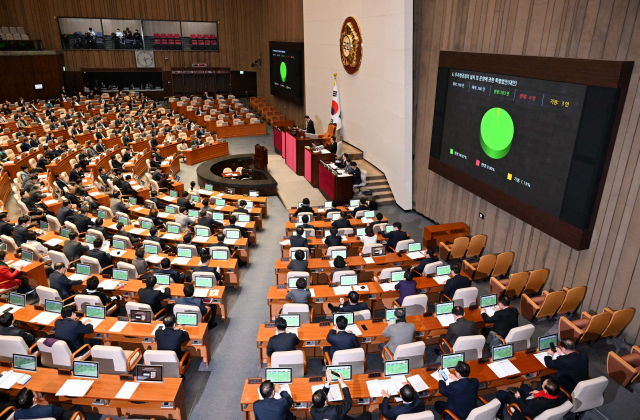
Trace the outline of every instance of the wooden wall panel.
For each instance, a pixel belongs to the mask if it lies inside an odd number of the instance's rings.
[[[414,209],[440,223],[463,221],[470,225],[472,234],[489,234],[487,252],[515,251],[514,267],[518,270],[550,268],[550,278],[545,287],[556,289],[587,285],[587,293],[582,309],[600,311],[607,306],[616,309],[638,305],[637,295],[640,291],[640,269],[636,269],[640,255],[640,102],[640,35],[639,0],[436,0],[417,6],[422,1],[416,0],[414,4],[414,88],[414,153]],[[476,196],[428,170],[425,164],[429,155],[439,50],[444,50],[634,61],[635,65],[612,157],[590,248],[579,252],[572,249]],[[640,316],[636,316],[623,335],[629,342],[640,343]],[[450,192],[454,194],[451,200],[441,199]],[[477,213],[483,213],[486,218],[480,219]]]
[[[107,0],[97,1],[75,0],[1,0],[0,5],[0,26],[23,26],[32,39],[41,39],[45,49],[62,50],[57,17],[69,17],[198,21],[219,21],[220,52],[195,51],[191,52],[165,51],[155,53],[156,65],[166,71],[176,67],[187,67],[194,63],[205,63],[213,67],[229,67],[232,71],[247,70],[256,70],[250,66],[258,57],[262,56],[262,68],[257,70],[258,95],[264,97],[289,119],[293,119],[299,125],[304,123],[304,107],[273,97],[269,92],[268,41],[304,42],[302,0],[244,0],[240,2],[233,0]],[[136,68],[133,51],[64,51],[66,70],[78,71],[82,68]]]
[[[2,100],[16,101],[20,96],[29,101],[36,98],[43,99],[57,98],[63,84],[63,54],[34,55],[28,54],[26,55],[0,55],[1,66],[0,67],[0,92],[2,92]],[[43,90],[34,90],[34,83],[43,84]]]

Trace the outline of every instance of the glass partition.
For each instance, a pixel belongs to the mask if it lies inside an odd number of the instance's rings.
[[[181,22],[181,31],[185,46],[188,46],[188,49],[193,50],[213,50],[217,51],[219,49],[218,42],[218,26],[216,22]]]
[[[102,19],[102,24],[104,35],[104,43],[105,49],[143,49],[142,27],[140,20],[108,19]]]
[[[59,18],[58,21],[64,49],[100,49],[104,48],[104,40],[101,20],[89,18]]]
[[[150,50],[182,50],[182,41],[180,25],[180,21],[144,20],[143,24],[145,45],[145,49]]]

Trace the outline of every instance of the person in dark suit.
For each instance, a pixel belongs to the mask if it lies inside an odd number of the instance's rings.
[[[324,238],[324,243],[329,247],[342,245],[342,236],[338,235],[338,228],[336,227],[331,227],[330,230],[330,235]]]
[[[270,358],[274,352],[289,351],[295,350],[300,341],[296,334],[286,332],[287,322],[284,318],[278,317],[275,322],[277,333],[269,339],[267,347],[267,354]]]
[[[414,268],[414,271],[420,274],[420,275],[423,273],[426,266],[427,265],[431,263],[439,261],[439,258],[436,256],[431,256],[427,253],[427,257],[421,261],[419,265]]]
[[[155,276],[153,276],[146,281],[146,287],[139,289],[138,294],[140,303],[149,304],[154,314],[155,314],[165,308],[161,302],[171,296],[170,290],[169,286],[165,288],[164,293],[158,290],[154,290],[157,280]]]
[[[358,212],[359,211],[363,211],[369,210],[368,199],[366,198],[362,198],[360,199],[360,203],[357,207],[356,206],[352,212],[353,217],[356,217],[356,215]]]
[[[290,237],[290,246],[293,247],[308,247],[310,240],[306,238],[303,237],[304,232],[304,228],[302,226],[298,226],[297,228],[296,226],[296,235]]]
[[[260,385],[259,392],[263,399],[253,402],[253,410],[256,420],[294,420],[293,414],[289,411],[293,403],[293,399],[287,391],[281,391],[279,384],[273,384],[270,380],[266,380]],[[276,394],[280,395],[281,398],[275,399]]]
[[[389,406],[389,399],[391,396],[388,391],[384,390],[381,392],[383,399],[380,408],[380,414],[389,420],[396,420],[398,416],[405,414],[419,413],[425,411],[425,406],[423,401],[418,396],[418,394],[410,384],[402,386],[399,393],[402,398],[402,404],[393,406]]]
[[[170,260],[167,258],[163,258],[160,263],[162,268],[154,270],[154,274],[162,274],[170,276],[172,282],[177,283],[183,283],[183,281],[180,276],[180,275],[177,271],[170,268]]]
[[[208,227],[212,232],[215,228],[219,228],[223,227],[223,224],[219,222],[214,220],[211,216],[208,215],[207,211],[203,210],[201,210],[199,214],[200,216],[197,221],[197,225],[205,226]]]
[[[112,235],[108,233],[106,229],[103,225],[103,219],[98,217],[95,221],[95,225],[91,228],[100,232],[101,232],[106,241],[107,240],[111,240],[112,239]]]
[[[103,142],[101,138],[98,138],[96,142],[95,151],[98,153],[102,153],[106,152],[106,147]]]
[[[238,204],[238,208],[237,208],[233,211],[236,213],[248,214],[250,213],[249,210],[246,209],[247,202],[244,200],[240,200]]]
[[[554,352],[550,349],[546,352],[550,354],[544,358],[546,368],[556,370],[556,373],[553,377],[563,389],[571,394],[579,382],[589,379],[589,359],[588,355],[579,353],[575,350],[575,343],[570,339],[563,339],[556,348],[557,359],[553,360]]]
[[[54,270],[49,277],[50,287],[58,291],[60,296],[63,300],[75,294],[71,289],[72,286],[82,284],[83,280],[71,280],[65,276],[66,268],[65,263],[59,262],[54,265]]]
[[[337,153],[337,144],[335,136],[332,136],[330,140],[330,146],[328,150],[333,154],[336,155]]]
[[[361,171],[356,162],[352,161],[350,165],[351,165],[351,172],[353,176],[353,185],[355,186],[359,184],[361,184],[362,180],[361,175]]]
[[[195,205],[188,199],[188,195],[189,195],[188,191],[183,191],[182,197],[178,198],[177,203],[178,207],[183,208],[181,207],[185,207],[187,210],[191,209],[195,209]]]
[[[97,259],[102,269],[102,274],[111,275],[113,274],[112,268],[106,268],[112,265],[112,256],[101,249],[103,242],[99,237],[95,239],[93,244],[93,248],[87,252],[87,257],[92,257]]]
[[[0,235],[4,235],[11,236],[16,224],[9,223],[7,220],[9,215],[5,212],[2,213],[0,213]]]
[[[232,228],[240,230],[240,232],[242,237],[248,237],[248,235],[246,231],[243,227],[237,226],[235,224],[237,220],[237,219],[235,215],[231,215],[230,217],[229,215],[229,225],[224,228]]]
[[[157,329],[155,334],[158,350],[171,350],[175,352],[179,360],[181,360],[185,352],[181,348],[182,343],[190,341],[189,335],[181,325],[175,327],[176,318],[172,315],[168,315],[163,320],[164,329]]]
[[[116,155],[112,155],[111,158],[110,162],[113,169],[114,170],[122,169],[124,164],[117,160]]]
[[[75,412],[84,412],[81,406],[77,405],[66,411],[60,406],[53,404],[39,405],[36,393],[26,387],[21,389],[17,395],[15,402],[16,410],[13,418],[16,420],[41,419],[46,418],[53,418],[57,420],[70,420]]]
[[[348,219],[348,213],[344,212],[342,212],[340,218],[332,222],[332,227],[339,228],[337,229],[344,228],[350,228],[351,224]]]
[[[525,416],[529,418],[534,418],[546,411],[557,407],[563,404],[567,398],[565,393],[561,392],[558,382],[552,378],[548,378],[543,382],[541,391],[534,391],[531,387],[526,384],[522,384],[517,392],[501,391],[496,391],[496,398],[502,403],[497,414],[497,419],[503,419],[503,412],[506,405],[515,403],[517,407],[511,418],[514,420],[524,420]],[[532,400],[527,398],[533,396]]]
[[[287,266],[288,269],[292,271],[307,271],[308,264],[308,260],[305,259],[305,252],[302,250],[296,250],[294,254],[294,258],[291,260]]]
[[[504,294],[498,298],[498,304],[499,308],[490,318],[483,308],[482,311],[482,317],[485,323],[493,323],[492,328],[486,327],[482,328],[481,332],[486,337],[489,344],[495,338],[495,334],[505,339],[511,329],[518,326],[518,318],[519,314],[516,308],[510,306],[510,298]]]
[[[351,269],[346,265],[346,262],[342,256],[339,256],[334,259],[334,267],[335,267],[331,272],[329,276],[331,281],[333,282],[333,278],[335,273],[342,271],[347,271]]]
[[[18,225],[14,228],[13,233],[13,238],[16,243],[18,247],[27,242],[27,236],[28,230],[30,226],[30,220],[29,216],[23,216],[18,217]]]
[[[69,236],[69,240],[64,242],[63,251],[65,255],[70,262],[76,260],[80,259],[81,256],[88,251],[89,251],[89,247],[86,246],[77,241],[78,233],[74,232],[70,232]]]
[[[14,326],[14,316],[10,313],[4,313],[0,318],[0,336],[17,336],[22,337],[28,347],[30,347],[34,344],[36,340],[32,334]]]
[[[75,219],[76,212],[72,209],[72,205],[69,200],[63,199],[62,204],[56,216],[61,226],[64,226],[65,221],[71,221]]]
[[[68,344],[71,352],[75,352],[76,351],[85,344],[84,335],[93,333],[93,326],[89,322],[89,318],[85,318],[81,321],[77,320],[75,311],[72,306],[67,306],[62,308],[61,313],[62,319],[58,319],[54,324],[55,334],[55,338],[63,340]]]
[[[150,191],[150,196],[149,201],[153,202],[158,210],[163,210],[167,207],[166,206],[162,201],[157,198],[157,191]]]
[[[302,224],[298,226],[301,227],[304,229],[314,229],[315,232],[315,230],[314,226],[308,223],[309,221],[309,216],[307,215],[303,215],[301,218],[301,222]]]
[[[305,114],[306,132],[309,134],[315,134],[315,130],[314,123],[307,114],[306,116]]]
[[[294,214],[295,217],[299,216],[298,215],[298,213],[311,213],[315,215],[315,211],[310,205],[310,200],[307,198],[303,198],[302,203],[304,204],[301,206],[297,208]]]
[[[75,214],[73,219],[76,226],[79,232],[84,233],[88,231],[95,223],[87,216],[88,208],[84,206],[81,206],[78,214]]]
[[[329,405],[327,396],[331,386],[332,374],[331,370],[327,369],[325,383],[323,389],[316,390],[312,397],[312,406],[310,412],[314,420],[371,420],[372,416],[370,412],[366,411],[356,418],[347,415],[352,405],[352,398],[343,377],[338,372],[338,381],[344,397],[343,401],[338,405]]]
[[[112,302],[116,302],[120,300],[120,296],[116,295],[116,296],[109,297],[103,292],[98,290],[99,280],[97,276],[90,276],[86,281],[86,288],[80,293],[83,295],[95,296],[99,298],[104,306],[106,306]]]
[[[137,245],[140,241],[140,239],[135,237],[131,233],[126,231],[125,229],[125,225],[122,223],[118,223],[116,226],[117,234],[115,235],[127,237],[131,242],[133,246],[137,246]]]
[[[399,241],[409,239],[409,238],[405,231],[402,230],[402,224],[399,222],[394,222],[393,225],[393,231],[386,233],[382,233],[382,236],[387,239],[387,244],[388,248],[392,248],[395,249]]]
[[[75,164],[73,169],[69,174],[69,180],[71,183],[75,183],[77,184],[81,183],[82,179],[84,175],[81,170],[80,164]]]
[[[454,413],[458,418],[466,419],[471,411],[477,406],[476,402],[478,394],[479,382],[477,378],[469,378],[470,368],[468,364],[464,362],[459,362],[456,366],[454,375],[449,374],[451,381],[449,385],[441,378],[439,381],[439,391],[441,395],[447,397],[447,401],[437,401],[433,408],[441,415],[443,419],[450,419],[450,416],[442,416],[443,411],[447,409]]]
[[[340,303],[337,307],[329,302],[328,306],[332,313],[341,312],[355,312],[363,310],[369,310],[368,305],[364,302],[359,302],[359,295],[356,291],[351,291],[348,295],[348,300],[345,304],[345,298],[340,298]]]
[[[468,277],[457,274],[453,277],[446,281],[444,288],[440,295],[441,299],[443,295],[445,295],[453,300],[453,296],[458,289],[466,288],[471,286],[471,281]]]
[[[464,308],[460,306],[454,306],[452,313],[456,320],[457,321],[449,325],[445,338],[450,345],[453,346],[459,337],[477,335],[477,327],[475,322],[464,318]]]
[[[337,316],[334,328],[330,330],[326,338],[327,342],[331,345],[323,347],[323,353],[329,353],[332,358],[335,351],[360,348],[360,343],[355,334],[345,331],[348,324],[346,317],[342,316]]]
[[[200,255],[201,261],[201,265],[190,269],[194,272],[205,272],[213,274],[218,285],[224,285],[224,280],[223,275],[220,266],[214,267],[210,267],[211,257],[210,253],[208,249],[204,249]]]
[[[147,240],[153,241],[159,243],[162,250],[163,251],[164,251],[170,248],[167,244],[164,243],[163,239],[158,236],[158,230],[156,227],[152,227],[149,231],[150,236],[146,238],[148,239]]]
[[[131,184],[131,179],[132,181],[131,175],[126,175],[125,180],[122,184],[122,194],[127,195],[129,195],[135,198],[136,198],[137,202],[140,202],[140,198],[139,198],[138,194]]]
[[[176,298],[176,304],[185,305],[190,305],[198,307],[200,311],[201,315],[205,315],[207,311],[207,307],[203,303],[202,299],[193,296],[195,292],[195,286],[191,283],[185,283],[183,287],[183,292],[185,296]]]

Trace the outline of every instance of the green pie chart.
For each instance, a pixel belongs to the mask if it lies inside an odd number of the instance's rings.
[[[481,147],[488,156],[494,159],[500,159],[507,155],[510,150],[514,133],[514,126],[513,121],[508,112],[501,108],[496,107],[487,111],[482,118],[480,130],[480,139]]]
[[[285,82],[286,80],[287,72],[287,68],[285,63],[283,61],[280,66],[280,74],[282,82]]]

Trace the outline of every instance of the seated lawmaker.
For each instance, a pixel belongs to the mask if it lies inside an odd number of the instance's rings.
[[[358,292],[352,291],[348,293],[348,302],[345,303],[345,299],[340,297],[340,303],[337,307],[329,302],[328,306],[332,313],[341,312],[355,312],[363,310],[369,310],[368,305],[364,302],[359,302],[359,296]]]
[[[158,350],[167,350],[175,352],[179,360],[181,360],[185,352],[182,348],[182,343],[186,344],[190,340],[190,336],[181,325],[175,326],[176,319],[174,315],[164,316],[163,323],[164,328],[158,328],[155,333],[155,336]]]
[[[512,328],[518,327],[518,323],[519,311],[514,307],[510,307],[510,298],[505,295],[501,295],[498,299],[498,305],[499,309],[495,311],[494,315],[490,317],[483,308],[481,310],[481,314],[484,321],[486,324],[492,323],[493,327],[483,327],[481,332],[487,339],[487,343],[491,344],[494,339],[498,336],[504,338],[506,337]]]
[[[331,358],[336,351],[356,348],[360,348],[360,343],[355,334],[345,331],[348,324],[347,318],[341,315],[336,318],[336,322],[333,329],[330,330],[325,340],[331,345],[323,347],[323,353],[328,353]]]
[[[76,405],[66,411],[58,405],[50,403],[40,405],[37,394],[28,388],[24,387],[18,393],[16,397],[15,404],[16,411],[13,416],[14,420],[33,419],[39,419],[52,418],[56,420],[69,420],[75,412],[83,412],[82,406]]]
[[[297,219],[298,213],[311,213],[315,215],[315,210],[311,207],[309,198],[303,198],[302,202],[302,206],[298,207],[294,213],[294,217],[296,217]]]
[[[264,380],[258,389],[263,400],[258,400],[253,403],[253,409],[256,420],[293,420],[294,417],[290,410],[293,404],[293,400],[288,392],[281,389],[279,384],[274,384],[269,380]],[[274,398],[277,394],[281,397],[278,399]]]
[[[470,366],[464,362],[458,362],[455,367],[455,371],[454,375],[448,374],[451,381],[448,386],[439,373],[439,391],[441,395],[447,397],[447,401],[437,401],[433,407],[441,416],[446,408],[462,419],[466,419],[471,411],[476,408],[479,385],[478,379],[474,378],[469,378],[470,370]]]
[[[421,398],[418,397],[418,394],[410,384],[405,384],[400,390],[400,395],[402,399],[402,403],[397,405],[391,406],[389,404],[389,400],[391,396],[389,392],[385,390],[381,392],[383,399],[380,408],[380,413],[388,420],[396,420],[401,415],[406,414],[419,413],[425,411],[425,405]]]
[[[501,403],[497,418],[503,419],[503,412],[506,405],[513,404],[517,405],[511,419],[525,420],[525,416],[528,418],[534,418],[540,415],[546,411],[557,407],[563,404],[567,399],[566,394],[562,392],[557,381],[552,378],[548,378],[543,382],[541,391],[534,391],[528,384],[522,384],[518,391],[514,392],[501,390],[496,392],[496,397]]]
[[[154,314],[156,314],[166,307],[161,302],[171,296],[170,287],[165,287],[164,291],[154,290],[157,280],[155,276],[153,276],[146,281],[146,287],[138,289],[138,294],[140,303],[149,304]]]
[[[311,292],[307,288],[307,283],[306,279],[301,277],[296,282],[296,288],[288,291],[286,297],[287,300],[291,300],[293,304],[294,303],[308,304],[308,301],[311,297]]]
[[[308,260],[305,259],[305,252],[302,250],[296,250],[294,254],[294,258],[291,260],[287,266],[287,269],[294,271],[307,271],[308,264]]]
[[[90,322],[90,318],[83,318],[81,321],[77,319],[75,309],[73,306],[64,306],[61,311],[62,318],[55,321],[54,327],[55,331],[55,338],[65,341],[68,345],[71,352],[74,352],[81,348],[85,343],[84,335],[93,333],[93,326]]]
[[[4,313],[0,318],[0,336],[17,336],[22,337],[27,346],[31,347],[36,341],[34,337],[31,333],[19,328],[14,325],[15,320],[13,314],[9,313]]]
[[[382,233],[382,236],[387,239],[387,247],[395,249],[399,241],[409,239],[409,238],[405,231],[402,230],[402,224],[399,222],[395,222],[393,225],[393,231],[386,233]]]
[[[286,332],[287,322],[284,318],[279,317],[275,320],[276,334],[269,339],[267,347],[267,356],[271,357],[274,352],[279,352],[296,350],[296,346],[301,342],[295,333],[290,333]]]
[[[304,233],[304,228],[301,226],[297,226],[296,229],[296,235],[291,236],[290,239],[290,246],[293,247],[308,247],[309,243],[310,243],[310,239],[303,237]]]
[[[577,352],[575,344],[571,339],[562,339],[556,348],[556,352],[557,358],[553,358],[554,353],[551,349],[547,350],[548,356],[545,357],[545,364],[548,369],[556,370],[554,378],[563,389],[571,394],[579,382],[589,379],[589,358],[587,354]]]

